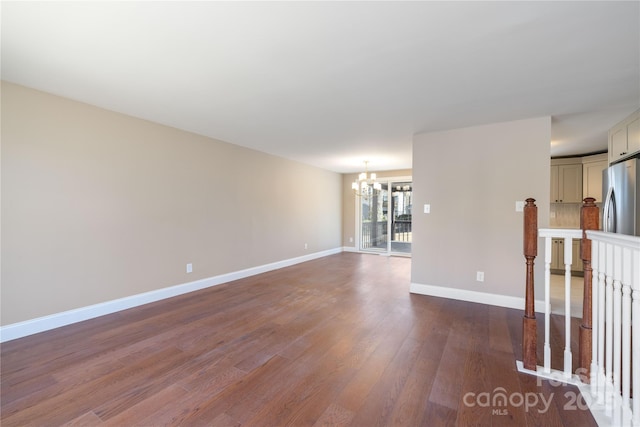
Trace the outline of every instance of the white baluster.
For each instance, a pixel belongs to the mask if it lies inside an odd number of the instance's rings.
[[[591,375],[590,397],[598,404],[590,409],[608,418],[604,425],[629,426],[640,427],[640,238],[588,230],[587,234],[592,241],[592,332]],[[569,268],[565,268],[565,285],[568,285],[568,272]],[[565,296],[570,298],[570,293],[565,290]],[[565,265],[570,262],[565,257]],[[638,391],[632,397],[634,389]]]
[[[633,290],[632,295],[632,360],[633,378],[632,382],[635,393],[632,404],[633,412],[633,425],[640,425],[640,399],[637,392],[640,388],[640,250],[633,250],[632,262],[633,268],[632,281],[631,285]]]
[[[572,374],[572,363],[571,340],[571,274],[572,252],[572,247],[573,247],[571,238],[564,238],[564,254],[565,276],[565,339],[564,362],[564,376],[570,378]]]
[[[621,414],[620,407],[616,405],[616,406],[611,408],[611,412],[609,412],[611,419],[612,417],[612,421],[611,425],[614,426],[622,426],[622,418]]]
[[[621,385],[621,307],[621,290],[622,268],[622,248],[615,244],[614,251],[613,291],[613,372],[612,370],[613,391],[616,395],[620,395]]]
[[[598,294],[598,280],[599,268],[598,263],[599,259],[598,254],[598,241],[593,240],[592,243],[592,279],[591,283],[592,291],[592,352],[590,370],[590,383],[592,396],[597,396],[598,368],[598,345],[600,338],[598,332],[599,319],[598,314],[599,301]]]
[[[606,380],[605,369],[605,343],[606,339],[605,326],[605,319],[606,315],[605,311],[606,265],[606,244],[602,243],[599,246],[599,266],[598,289],[598,322],[598,334],[599,338],[598,345],[598,402],[603,405],[604,401],[604,397]]]
[[[624,248],[623,253],[622,300],[622,369],[621,373],[622,379],[622,398],[624,407],[629,407],[630,400],[631,368],[631,288],[630,286],[632,274],[631,251],[629,248]]]
[[[606,243],[606,269],[605,312],[606,319],[605,342],[606,371],[605,374],[605,396],[607,406],[611,403],[613,376],[613,278],[612,274],[613,270],[613,247],[611,243]]]
[[[543,369],[545,373],[551,373],[551,359],[550,336],[550,315],[551,311],[550,294],[550,271],[552,251],[552,242],[551,237],[546,237],[545,240],[545,326],[544,349],[544,367]]]

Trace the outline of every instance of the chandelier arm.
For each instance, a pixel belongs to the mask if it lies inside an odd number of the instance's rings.
[[[368,169],[368,165],[369,161],[364,161],[365,165],[365,171],[359,174],[357,179],[352,183],[352,189],[354,192],[355,196],[367,198],[382,190],[382,184],[376,181],[377,176],[376,173],[369,174]]]

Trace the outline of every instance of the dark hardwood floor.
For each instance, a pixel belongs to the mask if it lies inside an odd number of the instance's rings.
[[[517,372],[514,361],[520,357],[522,311],[409,294],[411,259],[342,253],[9,342],[1,345],[1,426],[138,426],[182,425],[193,426],[473,426],[596,426],[588,410],[571,407],[576,390],[569,386],[557,386]]]

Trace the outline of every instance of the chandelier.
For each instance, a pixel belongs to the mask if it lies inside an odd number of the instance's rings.
[[[354,194],[359,197],[365,197],[367,198],[373,195],[375,191],[380,191],[382,188],[381,183],[376,181],[376,174],[374,173],[368,174],[368,161],[365,161],[365,171],[359,174],[358,179],[352,183],[352,189],[354,190]]]

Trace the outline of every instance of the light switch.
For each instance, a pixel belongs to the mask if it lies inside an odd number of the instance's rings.
[[[523,212],[524,206],[525,206],[525,202],[523,201],[516,201],[515,204],[515,208],[516,212]]]
[[[428,214],[429,212],[430,214],[430,204],[424,204],[424,213]]]

